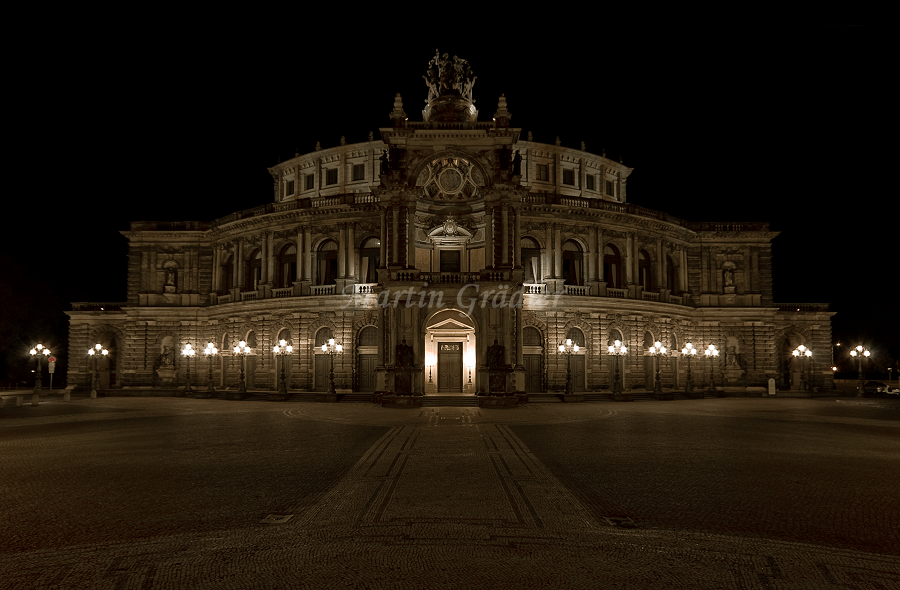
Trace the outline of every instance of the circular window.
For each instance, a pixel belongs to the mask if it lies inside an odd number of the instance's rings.
[[[476,196],[478,186],[483,186],[483,179],[477,168],[464,158],[454,157],[446,157],[433,160],[419,175],[417,185],[422,187],[426,197],[436,200],[465,200]]]

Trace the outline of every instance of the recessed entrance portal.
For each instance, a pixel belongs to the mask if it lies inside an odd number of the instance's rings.
[[[427,376],[434,374],[434,379],[426,378],[425,394],[439,394],[444,395],[456,393],[474,394],[475,350],[475,325],[471,318],[465,313],[455,309],[448,309],[437,312],[426,321],[425,348],[429,366]]]

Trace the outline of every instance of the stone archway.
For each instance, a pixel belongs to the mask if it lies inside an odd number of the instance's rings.
[[[426,361],[425,394],[474,394],[476,378],[476,326],[474,321],[468,314],[456,309],[444,309],[436,312],[425,320],[425,357]]]

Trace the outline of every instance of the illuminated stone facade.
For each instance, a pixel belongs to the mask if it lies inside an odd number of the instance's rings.
[[[279,375],[271,346],[282,337],[295,345],[286,367],[290,391],[325,391],[330,360],[319,348],[330,337],[345,346],[333,365],[338,393],[397,390],[398,346],[410,345],[414,370],[409,388],[416,393],[487,392],[489,350],[508,373],[506,390],[551,393],[565,389],[566,357],[555,350],[568,337],[582,348],[570,361],[575,391],[609,392],[613,377],[607,345],[618,338],[630,348],[621,365],[624,389],[652,389],[653,365],[646,349],[656,340],[677,352],[689,341],[701,349],[712,343],[722,352],[714,366],[716,382],[733,387],[761,386],[772,376],[780,387],[799,387],[798,367],[789,365],[790,351],[801,343],[821,353],[809,366],[812,386],[831,387],[831,370],[824,353],[830,349],[831,329],[827,305],[773,303],[771,232],[765,223],[694,223],[626,202],[626,186],[632,169],[601,154],[531,141],[513,127],[504,96],[490,121],[480,121],[471,97],[473,78],[467,64],[437,58],[428,66],[429,98],[420,122],[409,121],[399,94],[379,139],[301,154],[269,169],[273,179],[273,202],[209,222],[133,223],[129,232],[128,302],[121,303],[75,303],[70,314],[69,385],[89,384],[86,348],[99,340],[113,353],[101,377],[103,388],[165,387],[158,370],[168,349],[178,352],[186,342],[201,350],[210,340],[223,352],[214,363],[214,384],[219,389],[237,387],[238,366],[228,351],[241,339],[251,344],[245,381],[249,390],[275,391]],[[686,364],[675,353],[662,362],[663,387],[684,389]],[[705,388],[711,363],[699,357],[693,364],[694,382]],[[193,361],[194,387],[205,381],[207,365],[203,358]],[[175,354],[176,383],[184,382],[185,361]]]

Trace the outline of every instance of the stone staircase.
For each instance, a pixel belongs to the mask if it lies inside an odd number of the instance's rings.
[[[422,407],[478,407],[478,400],[476,396],[472,395],[456,395],[452,396],[426,395],[423,400]]]

